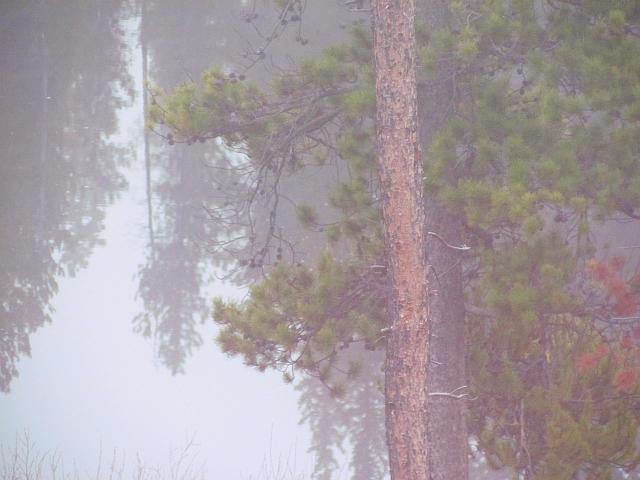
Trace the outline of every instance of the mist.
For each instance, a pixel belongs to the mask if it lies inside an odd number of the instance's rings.
[[[389,455],[397,441],[390,426],[399,403],[388,397],[393,356],[397,284],[388,216],[391,195],[380,175],[383,114],[376,82],[377,48],[372,20],[379,1],[305,0],[88,0],[6,0],[0,6],[0,456],[0,479],[96,478],[286,480],[381,480],[390,478]],[[415,189],[426,211],[419,248],[425,251],[424,291],[428,302],[424,398],[429,465],[433,479],[458,478],[462,480],[640,478],[638,447],[640,383],[640,138],[639,2],[418,0],[414,11],[417,125],[413,132],[422,163]]]

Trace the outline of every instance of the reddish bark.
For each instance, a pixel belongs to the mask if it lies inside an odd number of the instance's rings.
[[[385,242],[392,288],[389,309],[389,323],[391,327],[387,343],[385,373],[386,426],[391,480],[424,480],[429,478],[427,430],[427,405],[426,388],[428,357],[428,290],[424,240],[423,170],[418,145],[417,114],[415,19],[415,0],[374,0],[374,51],[376,70],[377,116],[377,142],[383,203],[383,217],[385,229]]]

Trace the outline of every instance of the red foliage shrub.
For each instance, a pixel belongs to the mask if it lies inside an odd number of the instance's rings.
[[[626,349],[630,349],[634,347],[635,343],[633,337],[628,333],[622,336],[620,343],[622,347]]]
[[[603,358],[607,356],[609,352],[609,347],[605,344],[601,344],[592,352],[586,353],[579,356],[576,362],[576,366],[581,373],[585,373],[597,367]]]
[[[616,255],[606,262],[602,262],[592,259],[587,266],[587,273],[596,280],[601,283],[613,301],[613,310],[616,315],[627,316],[634,314],[637,310],[640,303],[640,292],[638,288],[640,279],[638,275],[632,278],[630,282],[625,282],[620,276],[625,264],[625,258]]]
[[[623,392],[627,393],[634,389],[636,385],[638,375],[636,370],[630,367],[624,367],[615,374],[614,381],[614,386],[619,392]]]

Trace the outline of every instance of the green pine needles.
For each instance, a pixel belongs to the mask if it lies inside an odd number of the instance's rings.
[[[578,478],[610,479],[615,471],[632,471],[640,462],[637,444],[640,398],[638,347],[640,290],[623,258],[606,271],[607,253],[599,248],[594,236],[611,217],[640,220],[640,0],[516,0],[450,1],[452,19],[448,29],[433,32],[418,26],[422,75],[427,78],[443,54],[455,60],[455,81],[461,97],[450,105],[452,119],[437,135],[425,154],[425,187],[461,217],[469,250],[464,256],[468,341],[468,374],[476,400],[469,403],[469,427],[483,455],[495,467],[509,466],[523,478],[553,480]],[[170,143],[220,138],[229,146],[242,149],[262,186],[275,192],[280,179],[326,163],[341,165],[346,171],[328,201],[335,215],[327,220],[311,205],[299,205],[296,210],[303,225],[328,233],[328,248],[312,268],[283,258],[240,304],[216,300],[213,317],[221,326],[218,341],[223,350],[260,369],[279,368],[290,382],[298,371],[317,376],[337,395],[356,388],[358,375],[342,376],[344,351],[358,341],[370,349],[384,350],[384,299],[386,286],[373,127],[375,107],[370,37],[365,29],[354,29],[352,44],[327,49],[322,55],[303,61],[296,72],[287,72],[262,89],[213,68],[204,75],[201,85],[186,84],[167,96],[158,91],[148,116]]]

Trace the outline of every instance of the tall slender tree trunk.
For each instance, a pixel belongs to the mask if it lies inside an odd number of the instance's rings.
[[[385,232],[385,243],[392,289],[388,311],[390,330],[387,342],[385,373],[386,428],[391,478],[395,480],[425,480],[429,478],[426,387],[428,358],[428,289],[424,242],[423,171],[418,142],[417,117],[415,18],[415,0],[374,0],[374,53],[376,70],[377,142],[383,203],[382,207]]]
[[[430,296],[430,358],[427,385],[427,392],[451,392],[467,384],[465,364],[465,317],[461,258],[463,252],[447,247],[437,236],[427,235],[426,244],[428,255],[430,282],[435,293]],[[464,401],[450,397],[432,396],[428,397],[431,480],[468,480],[468,437],[465,415],[466,407]],[[420,129],[420,140],[428,163],[428,149],[435,135],[455,112],[455,107],[459,102],[461,88],[455,84],[455,66],[451,57],[439,58],[434,71],[418,86],[418,109]],[[425,192],[426,231],[435,233],[452,245],[461,245],[463,228],[460,218],[444,206],[435,196]],[[417,0],[417,16],[426,26],[430,32],[448,28],[450,0]],[[456,171],[447,171],[445,180],[455,182]],[[461,395],[464,390],[457,390]]]
[[[147,124],[148,94],[147,88],[148,76],[148,56],[146,30],[145,26],[147,21],[146,0],[142,0],[141,7],[140,39],[142,62],[142,76],[143,83],[142,87],[143,95],[144,121],[144,149],[147,211],[147,217],[150,249],[153,256],[154,250],[153,206],[152,199],[152,187],[151,170],[150,147],[150,133]]]
[[[46,215],[46,200],[48,163],[49,143],[49,105],[50,101],[49,94],[49,52],[45,30],[44,22],[40,22],[40,26],[42,29],[39,40],[41,51],[41,64],[42,68],[41,79],[41,104],[40,163],[39,167],[40,183],[39,197],[38,218],[38,244],[44,247],[44,234]]]

